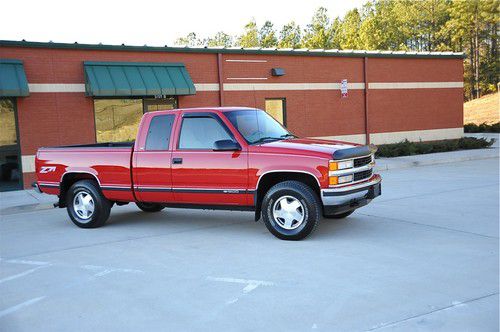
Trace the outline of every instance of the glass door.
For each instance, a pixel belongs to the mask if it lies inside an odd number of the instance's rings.
[[[0,192],[3,191],[18,190],[23,188],[22,183],[22,172],[18,131],[17,121],[17,117],[14,99],[2,99],[0,101],[0,184]]]
[[[177,101],[176,97],[166,97],[166,98],[144,99],[143,100],[143,109],[144,113],[154,111],[165,110],[169,110],[177,108]]]

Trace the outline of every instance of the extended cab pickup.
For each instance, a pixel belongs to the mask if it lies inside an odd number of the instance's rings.
[[[375,145],[360,145],[337,141],[297,138],[264,111],[250,108],[225,108],[182,109],[146,113],[141,121],[136,141],[129,143],[111,143],[44,148],[37,150],[35,188],[45,193],[59,196],[58,207],[66,207],[70,218],[80,228],[102,227],[108,218],[113,204],[122,205],[133,202],[144,212],[157,212],[166,207],[180,207],[255,211],[255,220],[262,218],[269,231],[278,238],[289,240],[303,239],[313,231],[321,218],[343,218],[381,194],[381,176],[373,173]]]

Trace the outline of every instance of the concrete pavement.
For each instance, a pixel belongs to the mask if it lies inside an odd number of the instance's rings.
[[[345,220],[323,220],[314,234],[306,240],[298,242],[279,241],[268,233],[263,224],[253,222],[253,213],[170,209],[156,214],[144,214],[134,206],[114,207],[108,225],[98,229],[84,230],[72,225],[63,209],[12,211],[0,217],[0,330],[13,331],[48,330],[53,331],[128,330],[195,331],[219,330],[226,331],[415,331],[498,331],[499,253],[498,229],[499,211],[499,170],[497,158],[422,167],[384,171],[383,195]]]

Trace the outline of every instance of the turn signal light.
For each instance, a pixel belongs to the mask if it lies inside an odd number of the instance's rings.
[[[338,176],[330,176],[329,179],[329,185],[335,185],[348,183],[353,181],[353,176],[351,173],[350,175]]]
[[[353,160],[347,160],[345,161],[341,161],[337,162],[331,161],[329,163],[329,171],[333,171],[346,169],[354,167],[353,166]]]

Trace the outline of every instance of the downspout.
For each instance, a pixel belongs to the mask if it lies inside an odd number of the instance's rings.
[[[365,138],[366,144],[370,144],[370,137],[369,118],[369,114],[368,110],[369,105],[368,103],[369,99],[368,92],[369,94],[368,83],[368,76],[367,72],[368,68],[368,57],[364,57],[363,73],[364,75],[364,92],[365,124]]]
[[[222,59],[222,55],[221,53],[217,53],[217,65],[218,73],[219,93],[219,103],[221,107],[224,105],[224,93],[223,86],[222,67],[223,62]]]

